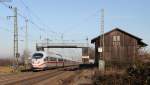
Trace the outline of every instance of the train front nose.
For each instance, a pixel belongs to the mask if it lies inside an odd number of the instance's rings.
[[[36,59],[37,60],[33,60],[32,63],[33,64],[39,64],[40,62],[40,61]]]
[[[35,68],[42,68],[44,63],[43,62],[43,58],[44,54],[41,52],[37,52],[33,54],[32,59],[32,67]]]
[[[32,63],[32,68],[37,69],[41,69],[45,67],[45,64],[40,60],[33,60]]]

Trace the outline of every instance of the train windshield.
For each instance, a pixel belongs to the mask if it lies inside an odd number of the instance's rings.
[[[35,59],[39,59],[43,57],[43,54],[41,53],[37,53],[33,54],[32,58]]]

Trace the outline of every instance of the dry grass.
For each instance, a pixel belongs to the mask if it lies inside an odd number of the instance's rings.
[[[13,69],[7,66],[0,66],[0,73],[10,73],[14,70]]]

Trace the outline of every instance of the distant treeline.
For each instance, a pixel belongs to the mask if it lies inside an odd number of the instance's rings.
[[[12,65],[13,61],[10,59],[0,59],[0,66],[7,66]]]

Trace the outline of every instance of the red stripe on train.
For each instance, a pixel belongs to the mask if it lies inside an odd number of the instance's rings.
[[[65,62],[61,62],[53,61],[50,61],[43,63],[37,66],[40,66],[47,63],[57,63],[55,64],[59,63],[63,63]]]

